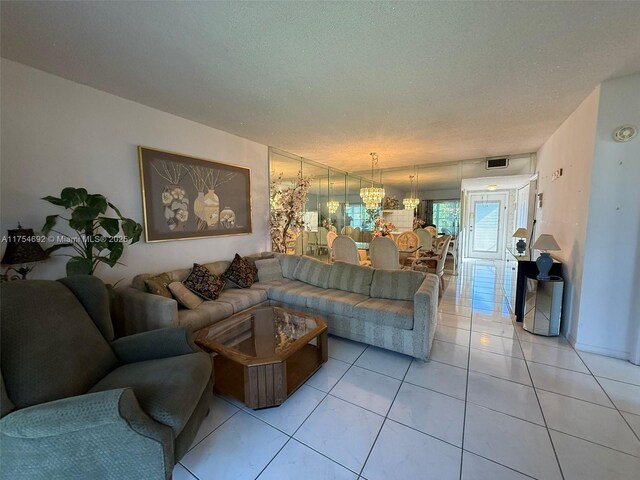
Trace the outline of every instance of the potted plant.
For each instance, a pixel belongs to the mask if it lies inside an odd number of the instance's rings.
[[[67,276],[82,274],[93,274],[98,266],[102,263],[114,267],[123,254],[125,245],[136,243],[140,238],[142,231],[142,226],[133,220],[122,215],[118,209],[101,194],[88,194],[87,189],[67,187],[63,189],[59,197],[47,196],[42,199],[55,205],[63,207],[70,212],[69,218],[61,215],[48,215],[42,230],[43,235],[47,235],[52,231],[69,241],[55,244],[46,250],[47,254],[60,249],[69,247],[76,251],[76,255],[68,255],[70,258],[66,265]],[[54,229],[59,219],[68,222],[69,227],[77,232],[76,238],[71,238]],[[107,215],[108,208],[112,210],[115,215]]]

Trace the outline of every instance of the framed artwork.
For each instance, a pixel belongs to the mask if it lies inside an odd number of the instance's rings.
[[[139,146],[138,150],[143,204],[145,236],[147,242],[151,242],[190,239],[214,236],[245,234],[251,233],[250,169]]]

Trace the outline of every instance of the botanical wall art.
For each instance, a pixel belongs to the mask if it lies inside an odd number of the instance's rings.
[[[138,147],[144,211],[146,242],[198,238],[211,236],[241,234],[251,233],[250,169],[143,147]]]

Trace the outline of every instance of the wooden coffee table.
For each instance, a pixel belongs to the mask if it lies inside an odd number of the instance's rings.
[[[323,320],[317,316],[280,307],[258,307],[235,315],[197,332],[195,343],[214,355],[215,390],[230,395],[254,409],[280,405],[327,360],[327,327]]]

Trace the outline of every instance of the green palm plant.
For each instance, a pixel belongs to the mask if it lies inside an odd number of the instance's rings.
[[[87,189],[67,187],[62,190],[60,197],[47,196],[42,199],[72,212],[69,219],[61,215],[48,215],[41,232],[47,236],[51,231],[65,237],[65,235],[54,229],[59,219],[67,221],[70,228],[79,234],[69,242],[55,244],[45,251],[49,254],[60,249],[69,247],[75,250],[76,255],[66,255],[70,257],[66,265],[67,276],[82,274],[93,274],[100,263],[104,263],[112,267],[116,265],[123,254],[125,245],[136,243],[140,238],[142,231],[142,225],[129,218],[123,217],[119,210],[101,194],[88,194]],[[116,217],[106,215],[109,208],[115,213]]]

